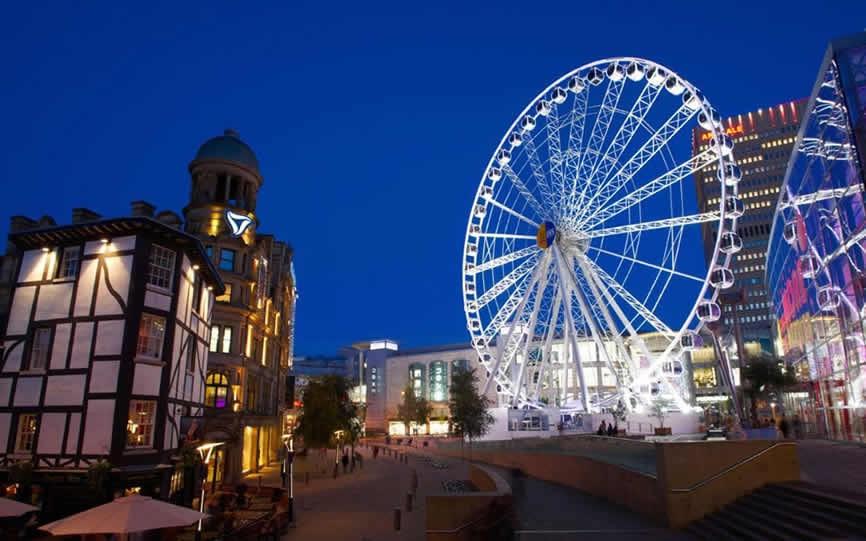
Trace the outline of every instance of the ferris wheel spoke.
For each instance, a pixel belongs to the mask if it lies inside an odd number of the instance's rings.
[[[517,251],[508,253],[504,255],[477,265],[466,271],[472,274],[478,274],[501,266],[534,254],[540,250],[537,245],[532,245]]]
[[[619,171],[604,182],[592,195],[586,202],[581,204],[582,212],[581,223],[590,217],[589,213],[592,208],[599,207],[604,208],[608,201],[627,184],[642,167],[663,148],[692,118],[698,110],[687,107],[685,104],[680,107],[665,122],[636,152],[622,167]],[[593,206],[596,200],[600,201],[597,205]]]
[[[561,257],[554,257],[558,271],[558,275],[563,287],[563,295],[565,302],[566,339],[567,343],[572,347],[572,356],[578,376],[581,392],[582,403],[585,411],[589,411],[588,396],[582,364],[578,347],[575,336],[577,328],[575,324],[573,315],[572,296],[568,286],[569,276],[564,268],[564,263]],[[567,371],[567,367],[565,372],[566,376],[564,386],[567,395],[568,384]]]
[[[536,213],[539,218],[543,220],[548,218],[548,214],[536,198],[526,186],[526,185],[509,164],[503,164],[502,169],[506,176]]]
[[[591,245],[587,248],[602,253],[651,268],[695,281],[700,283],[704,283],[705,279],[693,275],[662,266],[654,264],[638,259],[613,252]]]
[[[527,336],[524,342],[523,351],[523,362],[518,371],[518,377],[515,386],[516,391],[512,401],[513,406],[517,406],[521,395],[520,391],[526,367],[529,365],[529,349],[533,342],[534,334],[538,319],[538,314],[543,302],[542,295],[549,283],[549,266],[548,271],[545,275],[544,279],[539,280],[529,320]]]
[[[606,155],[612,158],[611,160],[602,160],[590,175],[593,180],[599,179],[599,185],[606,181],[612,169],[632,140],[639,127],[643,125],[646,117],[659,95],[663,87],[662,85],[652,85],[647,81],[636,100],[607,149]]]
[[[523,142],[532,172],[542,196],[548,206],[552,208],[555,206],[555,200],[542,165],[531,131],[524,131],[523,136]],[[548,213],[542,213],[545,217]]]
[[[713,163],[711,159],[712,153],[708,150],[675,167],[669,171],[650,181],[606,207],[602,207],[599,211],[587,219],[584,225],[588,229],[593,229],[607,220],[627,210],[654,195],[676,184]]]
[[[658,229],[663,229],[686,226],[694,224],[713,222],[718,222],[721,218],[721,211],[713,211],[699,214],[638,223],[621,226],[591,230],[586,233],[588,238],[593,238],[639,232]]]
[[[475,236],[481,238],[498,239],[515,240],[528,240],[533,242],[537,241],[537,237],[534,235],[519,235],[515,234],[495,233],[470,233],[470,235]]]
[[[499,202],[494,199],[488,199],[488,203],[508,214],[512,215],[513,217],[517,218],[536,228],[540,227],[538,223],[525,216],[505,205]]]
[[[564,165],[561,176],[559,180],[560,206],[564,205],[573,195],[577,188],[577,173],[582,150],[584,149],[583,140],[585,129],[589,90],[584,90],[575,94],[568,122],[569,130],[567,147],[563,157]],[[561,214],[566,211],[564,209],[560,209]]]
[[[519,265],[499,281],[494,284],[477,299],[478,308],[481,309],[507,290],[530,274],[537,260],[537,257],[532,257]]]
[[[649,309],[623,286],[590,258],[582,255],[581,262],[588,267],[587,276],[595,280],[598,287],[604,297],[622,322],[626,330],[633,336],[637,334],[630,321],[613,298],[610,292],[612,291],[627,304],[658,332],[665,334],[672,334],[672,330]]]
[[[544,347],[540,364],[538,378],[536,385],[534,397],[538,397],[540,393],[545,367],[552,366],[551,352],[554,338],[557,331],[557,322],[559,319],[559,315],[561,308],[561,299],[562,301],[560,282],[558,281],[554,283],[553,302],[553,306],[546,331],[546,336],[544,342]]]

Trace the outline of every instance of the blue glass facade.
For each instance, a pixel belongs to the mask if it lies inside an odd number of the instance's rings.
[[[850,439],[865,439],[864,417],[866,410],[866,231],[863,193],[866,150],[866,32],[832,42],[821,66],[789,163],[775,213],[767,260],[766,283],[773,309],[775,347],[803,384],[801,391],[789,395],[788,409],[802,417],[805,430],[832,437]]]

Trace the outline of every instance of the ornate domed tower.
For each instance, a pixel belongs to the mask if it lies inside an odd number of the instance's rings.
[[[187,231],[207,239],[217,240],[223,237],[242,238],[247,246],[254,242],[257,221],[255,213],[258,192],[263,182],[256,157],[251,148],[239,138],[239,134],[233,130],[225,130],[224,135],[212,138],[204,143],[189,166],[192,181],[189,205],[184,210]]]

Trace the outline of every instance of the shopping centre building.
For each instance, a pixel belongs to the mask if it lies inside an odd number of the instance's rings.
[[[831,42],[819,71],[787,169],[775,212],[767,260],[765,280],[773,307],[775,348],[802,383],[801,391],[788,394],[787,413],[800,415],[807,430],[826,436],[844,439],[865,439],[864,420],[866,412],[866,231],[866,212],[863,199],[864,167],[866,160],[866,32]]]

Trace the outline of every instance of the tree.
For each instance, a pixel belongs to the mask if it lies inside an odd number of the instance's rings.
[[[667,416],[667,412],[671,409],[673,405],[672,401],[665,397],[658,394],[651,402],[651,415],[659,420],[660,428],[664,428],[664,420]]]
[[[310,380],[303,394],[303,409],[299,417],[295,432],[302,437],[306,446],[314,448],[330,447],[334,442],[335,432],[342,429],[346,434],[351,434],[355,426],[358,413],[356,408],[349,399],[350,382],[345,377],[334,375],[327,375]]]
[[[413,420],[419,427],[424,426],[426,427],[432,412],[432,406],[426,398],[418,398],[416,400]]]
[[[414,389],[410,383],[407,383],[402,392],[402,402],[398,405],[397,412],[397,416],[400,421],[404,423],[405,433],[409,436],[409,429],[411,422],[416,420],[418,407],[418,400],[415,394]]]
[[[757,422],[757,402],[759,398],[763,398],[774,392],[781,392],[795,385],[797,381],[792,371],[783,371],[779,365],[784,363],[777,358],[751,358],[742,369],[743,390],[750,402],[750,415],[753,422]]]
[[[487,397],[480,394],[477,388],[476,369],[469,370],[459,370],[453,373],[450,391],[449,406],[454,434],[469,440],[471,446],[472,440],[485,434],[494,420],[492,415],[487,411],[491,406],[491,402]]]

